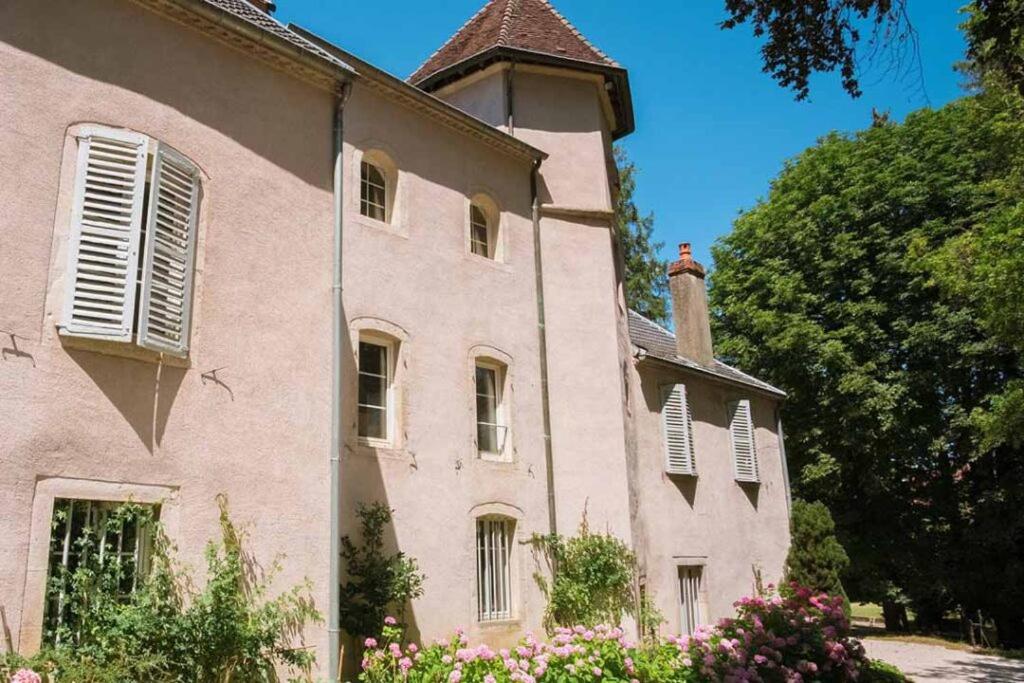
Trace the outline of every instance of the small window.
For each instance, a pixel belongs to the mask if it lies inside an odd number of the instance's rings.
[[[76,600],[74,575],[79,568],[88,569],[96,577],[112,586],[120,598],[126,599],[136,590],[148,570],[153,533],[153,521],[156,511],[150,506],[90,500],[56,499],[52,518],[44,628],[44,641],[52,646],[73,639],[75,631]]]
[[[478,613],[480,621],[510,620],[513,616],[512,603],[512,564],[515,523],[512,519],[501,517],[486,517],[477,520],[477,575]]]
[[[137,344],[157,352],[184,357],[188,351],[194,256],[201,183],[197,166],[164,143],[130,131],[90,126],[80,135],[69,241],[69,281],[60,328],[61,334]]]
[[[702,566],[679,566],[680,603],[680,624],[682,634],[692,635],[703,622],[701,606],[702,594]]]
[[[358,387],[358,435],[363,438],[379,441],[389,441],[391,434],[392,392],[392,363],[393,345],[382,342],[361,340],[359,344]]]
[[[478,361],[475,368],[477,435],[478,450],[483,454],[504,455],[508,429],[505,423],[503,400],[504,367],[496,363],[482,362]]]
[[[727,408],[735,479],[740,482],[748,482],[755,483],[759,482],[759,475],[755,441],[755,432],[752,422],[750,402],[747,398],[729,402]]]
[[[491,242],[491,233],[488,219],[484,210],[476,204],[472,204],[470,210],[470,228],[471,232],[470,236],[472,253],[487,258],[494,258]]]
[[[360,211],[362,215],[383,222],[387,222],[387,187],[386,176],[383,170],[379,167],[364,160],[361,164],[361,194]]]

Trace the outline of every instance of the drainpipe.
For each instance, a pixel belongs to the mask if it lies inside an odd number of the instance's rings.
[[[783,427],[781,413],[781,409],[778,405],[776,408],[776,421],[783,478],[785,489],[787,508],[787,515],[791,517],[792,507],[792,503],[790,481],[788,470],[787,458],[785,449]]]
[[[541,161],[539,159],[534,161],[531,171],[531,192],[537,305],[538,313],[538,328],[540,359],[540,373],[544,440],[549,521],[549,530],[551,534],[557,533],[557,521],[555,499],[550,409],[548,381],[547,345],[546,334],[540,220],[540,201],[538,189],[538,178]]]
[[[333,180],[333,268],[332,291],[331,430],[330,459],[330,517],[328,622],[329,648],[328,681],[338,683],[340,676],[340,470],[342,387],[342,296],[343,176],[343,120],[344,108],[351,91],[351,83],[347,81],[341,84],[337,95],[333,129],[333,149],[334,157]]]

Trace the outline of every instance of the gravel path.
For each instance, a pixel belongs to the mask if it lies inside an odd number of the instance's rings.
[[[978,654],[931,645],[867,638],[862,641],[869,657],[881,660],[897,666],[917,683],[1024,683],[1024,661]]]

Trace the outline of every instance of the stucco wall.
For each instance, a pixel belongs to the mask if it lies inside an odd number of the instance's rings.
[[[789,542],[787,499],[775,419],[776,402],[759,394],[646,362],[630,368],[630,405],[635,423],[636,451],[632,482],[637,506],[635,525],[649,592],[667,621],[662,631],[677,633],[680,628],[678,565],[703,565],[704,620],[707,624],[733,613],[732,602],[753,591],[755,566],[761,571],[764,583],[779,583]],[[692,416],[697,477],[666,475],[661,414],[661,386],[673,383],[685,383]],[[726,403],[743,397],[750,400],[761,484],[740,484],[734,480]]]
[[[48,530],[49,509],[32,511],[45,495],[89,495],[150,501],[158,490],[167,493],[165,517],[179,545],[181,559],[202,572],[202,546],[219,533],[215,494],[227,493],[235,520],[248,529],[257,561],[267,567],[279,552],[287,556],[276,584],[284,588],[309,577],[320,609],[325,610],[330,329],[330,141],[332,97],[127,1],[51,2],[43,12],[35,2],[9,2],[0,7],[0,199],[6,208],[0,229],[0,328],[18,336],[2,340],[5,358],[0,371],[0,516],[0,596],[13,636],[27,650],[35,646],[42,614],[42,592],[24,593],[46,562],[26,555]],[[200,166],[203,183],[190,366],[184,367],[64,346],[56,333],[66,273],[70,199],[77,142],[69,133],[82,121],[134,129],[172,145]],[[312,628],[309,642],[325,644],[323,628]],[[202,376],[218,367],[217,382]]]

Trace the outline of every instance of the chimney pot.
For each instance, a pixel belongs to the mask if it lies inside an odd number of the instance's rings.
[[[668,272],[677,347],[677,353],[681,356],[709,366],[713,361],[713,351],[705,280],[705,268],[694,260],[690,243],[684,242],[679,245],[679,260],[669,265]]]

